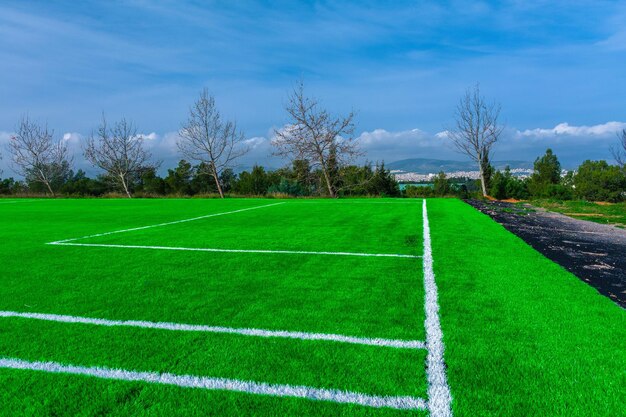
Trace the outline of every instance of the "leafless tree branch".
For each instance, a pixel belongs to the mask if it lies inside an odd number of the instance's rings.
[[[618,146],[611,146],[611,152],[615,160],[623,169],[626,168],[626,129],[624,129],[617,134],[618,138]]]
[[[220,196],[224,198],[223,188],[220,182],[220,176],[224,169],[231,168],[234,161],[248,152],[249,148],[243,144],[245,138],[244,134],[238,130],[236,123],[231,121],[224,121],[216,105],[214,97],[210,95],[207,89],[203,89],[200,96],[189,110],[189,118],[182,126],[179,133],[180,138],[177,143],[178,149],[187,159],[198,162],[203,162],[208,166],[209,174],[214,180]]]
[[[92,165],[105,171],[113,180],[119,184],[127,196],[131,199],[131,180],[147,168],[157,169],[159,164],[150,162],[152,154],[144,148],[144,138],[137,134],[137,129],[133,123],[124,118],[109,127],[103,114],[101,124],[88,140],[84,150],[84,156]]]
[[[9,147],[12,157],[12,163],[13,169],[17,174],[22,175],[30,182],[37,182],[43,184],[51,195],[55,195],[54,186],[58,179],[65,177],[69,172],[72,160],[66,144],[63,140],[53,141],[53,131],[49,131],[47,125],[42,126],[30,120],[28,116],[23,116],[18,125],[16,134],[10,138]]]
[[[478,164],[483,195],[487,195],[485,176],[483,162],[490,160],[491,149],[499,139],[504,127],[498,124],[501,106],[495,103],[488,104],[485,99],[480,93],[479,85],[477,84],[472,88],[468,89],[457,105],[455,116],[455,127],[448,130],[448,136],[459,152],[465,154]]]
[[[303,83],[301,80],[290,95],[285,109],[290,119],[286,128],[275,130],[275,137],[272,143],[276,149],[273,155],[289,158],[293,160],[309,160],[312,166],[318,166],[322,171],[329,195],[333,198],[337,196],[336,183],[337,168],[349,162],[361,154],[353,137],[354,129],[354,111],[344,116],[333,116],[326,110],[322,108],[316,99],[305,96]]]

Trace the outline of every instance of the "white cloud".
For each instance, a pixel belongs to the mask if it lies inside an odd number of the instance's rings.
[[[0,144],[4,145],[8,143],[10,139],[13,134],[9,132],[1,131],[0,132]]]
[[[561,123],[552,128],[543,128],[529,129],[522,131],[517,131],[520,136],[552,137],[558,135],[581,136],[606,136],[613,135],[626,128],[626,123],[622,122],[612,121],[607,123],[590,126],[573,126],[566,123]]]
[[[367,159],[373,161],[382,161],[391,162],[397,160],[415,158],[450,158],[450,149],[448,144],[441,135],[432,134],[416,128],[414,129],[399,131],[388,131],[384,129],[376,129],[372,131],[362,133],[358,136],[357,140]]]
[[[419,129],[414,129],[394,132],[383,129],[376,129],[370,132],[363,132],[357,139],[361,146],[366,150],[368,149],[375,150],[385,149],[390,146],[395,147],[401,146],[416,147],[428,147],[437,146],[441,141],[436,137]]]
[[[531,161],[544,152],[547,148],[551,148],[559,158],[566,166],[573,168],[586,159],[604,159],[612,161],[609,149],[616,142],[616,133],[626,128],[626,122],[611,121],[606,123],[588,126],[584,125],[579,126],[562,123],[558,124],[552,128],[539,128],[522,130],[510,129],[505,130],[502,140],[496,145],[496,154],[499,159],[520,159]]]
[[[274,129],[273,129],[267,133],[270,138],[270,144],[274,145],[275,144],[276,144],[282,140],[283,139],[276,134],[279,133],[282,135],[287,136],[291,135],[291,132],[295,131],[296,126],[291,124],[286,124],[282,126],[282,127]]]
[[[141,133],[136,136],[139,138],[141,138],[145,140],[153,141],[157,139],[158,139],[159,136],[154,132],[147,134]]]
[[[77,133],[73,132],[68,132],[63,134],[62,140],[66,142],[79,142],[81,138],[81,135]]]
[[[248,139],[244,140],[244,144],[252,149],[256,149],[265,145],[268,141],[268,139],[264,137],[253,137]]]
[[[77,151],[81,149],[81,143],[83,139],[83,135],[79,133],[73,132],[64,133],[61,140],[66,144],[71,151]]]
[[[515,160],[532,161],[548,148],[552,148],[567,166],[574,166],[586,159],[610,159],[609,148],[616,139],[616,133],[626,128],[626,122],[611,121],[606,123],[589,126],[579,126],[561,123],[552,128],[540,128],[520,130],[511,127],[504,130],[501,139],[494,148],[494,160]],[[448,131],[441,131],[433,134],[417,129],[393,132],[382,129],[376,129],[369,132],[363,132],[359,137],[359,141],[369,160],[384,160],[390,162],[397,160],[415,158],[450,159],[459,160],[467,158],[455,150],[448,139],[449,135]]]

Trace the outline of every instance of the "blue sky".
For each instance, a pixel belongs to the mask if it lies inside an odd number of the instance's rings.
[[[79,151],[79,143],[97,124],[103,110],[111,120],[124,115],[134,120],[142,133],[149,134],[154,154],[169,164],[177,159],[174,136],[201,87],[209,87],[224,114],[237,119],[254,149],[244,162],[278,166],[280,162],[268,157],[272,129],[286,123],[283,105],[293,82],[302,78],[309,93],[320,98],[333,112],[357,111],[357,132],[370,159],[389,161],[414,157],[464,159],[436,134],[452,124],[455,105],[466,88],[479,81],[483,94],[502,104],[502,120],[508,126],[501,144],[496,150],[495,159],[532,160],[550,145],[566,164],[575,164],[587,158],[609,158],[609,145],[615,141],[615,131],[626,127],[626,1],[524,1],[491,2],[461,1],[317,2],[277,2],[53,1],[0,1],[0,142],[5,142],[24,112],[54,128],[58,137],[65,136]]]

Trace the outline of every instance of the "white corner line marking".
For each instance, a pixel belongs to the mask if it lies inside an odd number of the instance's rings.
[[[98,318],[64,315],[7,311],[0,311],[0,318],[8,318],[12,317],[66,323],[74,323],[95,325],[111,327],[130,327],[176,331],[221,333],[270,338],[270,337],[339,342],[353,344],[410,349],[425,349],[424,341],[358,337],[335,334],[302,332],[296,331],[272,330],[248,328],[237,328],[165,322],[138,321],[134,320],[123,321]]]
[[[425,318],[427,356],[426,360],[428,384],[428,407],[431,417],[452,417],[451,402],[452,398],[447,380],[444,358],[444,352],[443,335],[440,323],[439,313],[438,294],[434,276],[430,231],[426,200],[423,199],[423,236],[424,252],[423,261],[425,296]]]
[[[96,247],[111,248],[134,249],[168,250],[177,251],[195,251],[206,252],[239,253],[281,254],[293,254],[316,255],[341,256],[378,257],[409,258],[423,258],[419,255],[378,253],[338,252],[316,251],[281,250],[247,249],[233,249],[211,248],[177,247],[162,246],[134,245],[106,244],[77,243],[64,241],[46,243],[50,245],[67,246]]]
[[[426,410],[426,403],[424,399],[407,396],[378,396],[332,389],[323,389],[304,386],[283,385],[232,379],[173,374],[169,373],[146,372],[100,367],[87,367],[71,365],[66,365],[54,362],[32,362],[10,358],[0,358],[0,368],[6,368],[88,376],[103,379],[125,381],[134,381],[198,389],[231,391],[251,394],[284,397],[292,397],[312,400],[351,404],[377,408],[388,408],[408,410]]]
[[[227,212],[215,213],[197,217],[162,223],[132,228],[113,231],[73,238],[50,242],[50,244],[56,244],[74,241],[84,239],[109,235],[113,234],[122,233],[141,230],[188,222],[219,216],[231,214],[268,207],[284,204],[286,202],[278,202],[264,205],[245,208]]]

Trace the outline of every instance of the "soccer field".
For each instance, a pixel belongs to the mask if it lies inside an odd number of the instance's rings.
[[[1,415],[259,415],[348,415],[389,416],[560,415],[565,416],[624,415],[623,400],[626,396],[626,312],[480,213],[459,200],[364,199],[344,200],[201,199],[161,200],[0,200],[0,405]]]

